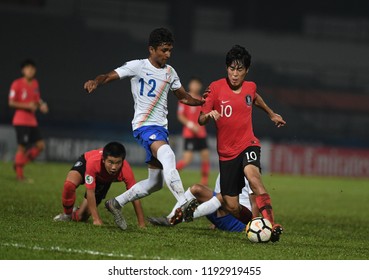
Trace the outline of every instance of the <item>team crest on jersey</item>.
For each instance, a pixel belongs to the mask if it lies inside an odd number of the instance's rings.
[[[248,94],[245,98],[246,100],[246,104],[249,106],[253,105],[252,104],[252,97],[249,95]]]
[[[85,178],[85,182],[88,184],[92,184],[94,182],[94,178],[90,175],[86,175]]]
[[[152,134],[149,138],[151,140],[155,140],[156,138],[156,134]]]
[[[84,164],[80,161],[77,161],[74,165],[74,167],[78,167],[83,165]]]

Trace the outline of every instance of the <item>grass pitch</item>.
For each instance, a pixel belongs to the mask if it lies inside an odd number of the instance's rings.
[[[49,259],[177,259],[181,260],[192,259],[206,260],[217,259],[255,259],[259,260],[318,259],[349,260],[369,259],[368,215],[369,205],[369,179],[335,178],[328,178],[270,175],[264,175],[263,180],[271,195],[277,223],[284,225],[285,231],[279,243],[253,244],[246,239],[245,234],[224,232],[209,229],[209,222],[204,218],[170,228],[156,227],[149,225],[144,229],[138,228],[132,205],[127,205],[123,210],[129,226],[125,232],[116,227],[110,214],[100,205],[99,210],[105,224],[101,227],[92,226],[92,223],[54,222],[53,217],[62,211],[61,202],[61,190],[71,164],[41,163],[33,163],[26,167],[26,175],[34,180],[33,184],[16,182],[11,163],[0,163],[0,203],[1,207],[0,222],[0,260]],[[160,216],[168,213],[176,201],[165,186],[162,190],[142,200],[145,216]],[[198,171],[184,170],[181,175],[185,188],[200,180]],[[123,183],[113,183],[107,199],[121,193],[125,189]],[[136,180],[146,179],[147,172],[146,168],[134,168]],[[77,203],[83,198],[84,185],[77,190]],[[216,174],[212,172],[210,182],[214,182]]]

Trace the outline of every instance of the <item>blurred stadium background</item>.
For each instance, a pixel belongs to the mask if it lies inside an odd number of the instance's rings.
[[[177,70],[184,87],[191,76],[201,76],[205,85],[225,75],[224,55],[233,44],[242,44],[253,54],[252,64],[248,78],[257,82],[259,92],[274,110],[284,116],[289,125],[277,130],[262,112],[255,110],[254,125],[255,134],[263,141],[263,167],[266,172],[363,177],[369,177],[369,4],[366,0],[342,1],[259,1],[233,0],[231,6],[229,1],[103,0],[0,0],[0,70],[0,160],[11,161],[16,145],[15,134],[10,124],[13,112],[7,105],[9,87],[12,81],[20,75],[19,64],[24,58],[34,58],[37,63],[41,94],[51,108],[47,116],[38,115],[40,126],[48,146],[41,160],[54,161],[72,161],[88,149],[100,146],[111,140],[122,140],[129,148],[128,158],[132,164],[142,164],[145,152],[132,140],[130,123],[133,115],[133,104],[128,80],[114,83],[89,96],[83,91],[83,84],[86,80],[113,69],[131,59],[147,57],[147,36],[154,27],[165,26],[172,30],[176,39],[173,55],[169,62]],[[173,97],[169,99],[169,127],[172,143],[179,157],[182,150],[181,127],[176,118],[177,100]],[[218,168],[213,127],[209,127],[213,169]]]

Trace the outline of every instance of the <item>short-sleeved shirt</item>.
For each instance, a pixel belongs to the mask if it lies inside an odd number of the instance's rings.
[[[133,172],[129,164],[126,160],[123,161],[123,165],[121,169],[118,173],[114,175],[110,175],[106,170],[103,161],[103,148],[89,151],[84,154],[86,162],[85,185],[87,189],[95,189],[96,185],[96,181],[103,184],[105,183],[120,182],[124,181],[128,190],[130,188],[136,183]]]
[[[200,106],[191,106],[178,102],[178,106],[177,113],[178,115],[182,115],[190,121],[191,121],[196,124],[198,123],[198,118],[202,109],[201,108]],[[199,130],[196,134],[190,129],[188,127],[184,125],[182,130],[182,134],[183,138],[206,138],[207,134],[205,126],[199,126]]]
[[[166,65],[162,68],[157,68],[152,65],[148,59],[143,59],[139,60],[134,60],[127,62],[122,66],[114,70],[121,79],[128,77],[131,77],[131,89],[134,101],[134,117],[132,121],[132,129],[135,130],[143,126],[148,126],[155,125],[162,126],[167,129],[168,125],[167,114],[168,114],[167,101],[169,90],[175,91],[181,87],[181,83],[177,74],[173,67]]]
[[[40,99],[39,85],[37,80],[33,79],[30,83],[24,78],[21,78],[14,80],[11,86],[9,96],[9,100],[22,103],[28,103],[32,102],[39,103]],[[35,113],[28,110],[20,109],[16,109],[15,112],[12,123],[15,126],[25,126],[36,127],[38,124]]]
[[[252,82],[243,81],[241,92],[237,94],[232,91],[225,78],[224,78],[211,83],[208,89],[209,92],[204,104],[202,106],[202,112],[205,114],[213,110],[217,110],[221,116],[215,123],[217,130],[217,149],[220,161],[227,161],[235,158],[249,146],[260,146],[260,142],[255,136],[253,132],[252,119],[252,108],[256,93],[256,84]]]

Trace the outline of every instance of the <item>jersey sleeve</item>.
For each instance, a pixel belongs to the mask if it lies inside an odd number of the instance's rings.
[[[208,94],[206,98],[205,99],[205,103],[202,105],[201,110],[202,113],[206,114],[212,111],[214,106],[214,101],[216,93],[215,90],[213,82],[212,84],[210,84],[208,88],[207,88],[205,92]]]
[[[40,92],[39,89],[39,84],[37,80],[35,80],[35,87],[37,90],[35,97],[35,102],[40,102],[41,98]]]
[[[134,174],[131,167],[128,162],[129,161],[124,160],[122,171],[123,173],[123,181],[125,182],[127,190],[131,188],[132,186],[136,184],[136,180],[135,179]]]
[[[140,60],[134,60],[127,62],[120,67],[119,67],[114,70],[118,75],[120,79],[123,79],[127,77],[132,77],[136,75],[138,73],[141,66]]]
[[[85,176],[84,174],[85,185],[87,189],[95,189],[96,185],[96,170],[93,162],[87,160],[86,167]]]
[[[170,67],[171,77],[170,88],[173,92],[174,91],[180,88],[182,85],[180,81],[179,77],[177,73],[173,67],[169,66]]]

